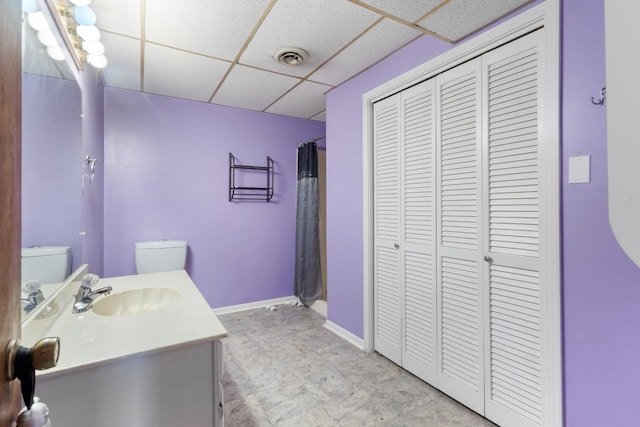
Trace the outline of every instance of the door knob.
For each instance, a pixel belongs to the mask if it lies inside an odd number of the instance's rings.
[[[34,344],[31,348],[20,346],[18,340],[11,340],[8,344],[6,350],[6,354],[5,377],[8,382],[18,378],[21,385],[21,390],[24,402],[28,409],[32,407],[35,388],[35,370],[45,370],[56,366],[59,357],[60,345],[60,339],[57,337],[48,337],[40,340]]]
[[[395,243],[394,246],[395,249],[399,249],[400,247],[401,246],[397,243]]]
[[[484,256],[484,261],[489,262],[487,263],[492,263],[493,261],[492,257],[488,256]]]

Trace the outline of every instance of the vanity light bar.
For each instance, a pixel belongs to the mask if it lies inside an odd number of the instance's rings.
[[[43,11],[39,10],[38,5],[45,7],[58,30],[78,70],[82,70],[85,62],[96,68],[104,68],[108,62],[105,53],[104,45],[100,41],[101,35],[99,29],[95,26],[96,20],[96,14],[89,6],[91,0],[23,0],[23,10],[27,15],[27,20],[32,28],[38,32],[38,38],[47,48],[48,54],[57,61],[64,60],[65,55],[56,38]]]

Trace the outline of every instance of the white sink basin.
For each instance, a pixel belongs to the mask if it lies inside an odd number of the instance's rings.
[[[93,304],[93,312],[99,315],[111,317],[118,316],[129,316],[156,311],[169,306],[177,302],[180,297],[180,292],[172,288],[165,288],[151,287],[149,288],[134,289],[114,294],[101,298]]]

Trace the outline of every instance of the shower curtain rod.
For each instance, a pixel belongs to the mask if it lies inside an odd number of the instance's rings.
[[[322,136],[308,141],[304,143],[300,143],[299,146],[300,147],[301,147],[306,143],[310,143],[315,142],[319,140],[327,138],[325,137],[327,136]]]

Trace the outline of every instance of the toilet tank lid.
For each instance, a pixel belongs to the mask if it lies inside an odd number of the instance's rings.
[[[21,249],[21,254],[23,258],[33,257],[71,254],[71,246],[33,246],[31,247],[26,247]]]
[[[188,243],[184,240],[154,240],[156,241],[135,242],[135,249],[154,249],[175,248],[186,247]]]

